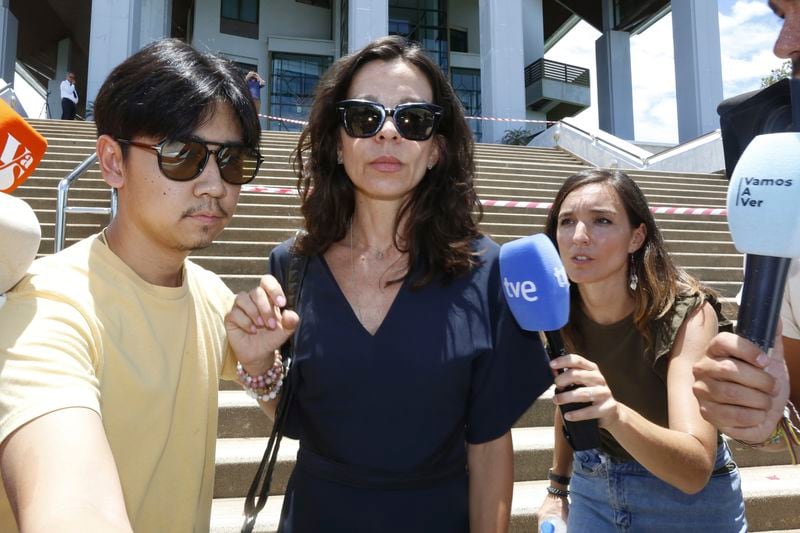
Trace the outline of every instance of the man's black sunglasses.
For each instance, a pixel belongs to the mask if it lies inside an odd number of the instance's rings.
[[[191,181],[201,174],[209,160],[210,156],[214,154],[222,179],[231,185],[242,185],[248,183],[254,179],[263,160],[259,152],[244,146],[220,144],[216,150],[209,149],[207,143],[197,140],[175,140],[165,139],[155,145],[123,139],[115,139],[120,143],[154,151],[157,155],[159,168],[166,178],[176,181]]]
[[[374,136],[380,131],[388,117],[393,117],[397,131],[404,138],[415,141],[423,141],[429,139],[436,131],[444,110],[438,105],[422,102],[416,103],[403,103],[390,110],[378,103],[364,100],[350,100],[338,101],[337,107],[342,125],[349,136],[357,138],[365,138]]]

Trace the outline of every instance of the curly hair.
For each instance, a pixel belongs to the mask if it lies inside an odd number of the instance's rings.
[[[418,45],[398,36],[389,36],[374,41],[355,53],[338,59],[322,78],[317,86],[308,124],[301,134],[293,159],[299,177],[297,185],[302,204],[301,209],[307,233],[296,243],[299,253],[306,255],[322,254],[332,245],[345,237],[355,210],[354,186],[342,166],[336,163],[340,124],[336,103],[346,98],[348,90],[357,72],[369,62],[401,59],[420,70],[426,77],[432,88],[433,102],[444,109],[435,140],[440,150],[439,162],[425,174],[398,212],[394,228],[396,236],[402,221],[405,229],[403,249],[395,240],[395,247],[409,254],[409,266],[416,268],[412,288],[419,288],[435,279],[446,281],[468,272],[477,261],[472,242],[479,234],[478,223],[482,216],[482,210],[474,186],[473,137],[464,117],[461,104],[443,73]]]
[[[626,173],[616,170],[590,169],[575,174],[567,178],[558,192],[546,219],[545,232],[557,247],[558,218],[563,202],[570,193],[581,187],[597,183],[609,186],[616,192],[624,207],[631,227],[635,228],[644,223],[646,230],[645,241],[633,254],[632,265],[638,278],[638,287],[634,290],[629,289],[634,300],[633,322],[637,330],[644,338],[648,347],[652,347],[653,338],[650,329],[652,322],[666,316],[673,307],[678,297],[705,294],[714,294],[712,290],[702,286],[696,279],[674,264],[665,246],[662,236],[643,193],[636,183]],[[563,329],[566,338],[573,348],[580,346],[581,333],[575,329],[573,317]],[[574,283],[571,287],[571,315],[581,299]]]

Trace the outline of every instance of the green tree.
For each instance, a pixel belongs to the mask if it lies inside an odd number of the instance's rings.
[[[500,141],[502,144],[513,145],[527,145],[536,134],[524,128],[520,128],[518,129],[514,129],[506,130]]]
[[[783,79],[788,78],[792,75],[792,60],[788,60],[783,63],[781,67],[777,69],[773,69],[768,76],[762,77],[761,84],[761,88],[765,88]]]

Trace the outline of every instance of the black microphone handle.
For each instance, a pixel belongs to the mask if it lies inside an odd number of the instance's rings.
[[[773,345],[778,322],[780,318],[780,310],[786,281],[791,259],[751,254],[747,254],[743,287],[735,331],[740,336],[759,346],[764,352],[768,352]]]
[[[792,131],[796,132],[800,132],[800,79],[794,77],[789,80],[791,106],[792,110]]]
[[[573,449],[577,451],[599,448],[601,444],[598,427],[597,420],[569,421],[563,418],[564,413],[590,406],[592,404],[583,402],[566,404],[559,406],[561,412],[565,437]],[[551,360],[566,354],[563,342],[559,330],[544,331],[548,345],[547,349],[548,355]],[[564,389],[556,389],[556,393],[577,389],[583,385],[572,385]],[[563,368],[558,372],[564,372]]]

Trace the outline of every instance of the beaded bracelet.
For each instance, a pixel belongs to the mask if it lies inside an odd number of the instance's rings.
[[[780,423],[783,427],[786,441],[791,457],[793,466],[800,463],[800,428],[793,423],[795,419],[800,425],[800,415],[791,402],[788,402],[784,412],[784,417]]]
[[[252,376],[246,372],[240,362],[237,362],[236,371],[239,381],[249,396],[257,400],[266,402],[275,399],[280,392],[283,384],[284,370],[282,359],[279,351],[275,350],[273,366],[262,375]]]
[[[784,416],[780,419],[772,433],[763,441],[758,443],[752,443],[736,439],[735,441],[749,448],[756,449],[767,447],[785,441],[792,455],[793,464],[797,464],[798,458],[794,449],[800,445],[800,430],[793,424],[792,419],[793,416],[800,421],[800,416],[790,401],[784,409]]]
[[[569,490],[560,489],[555,487],[549,486],[547,488],[547,492],[552,495],[561,498],[567,498],[569,495]]]

